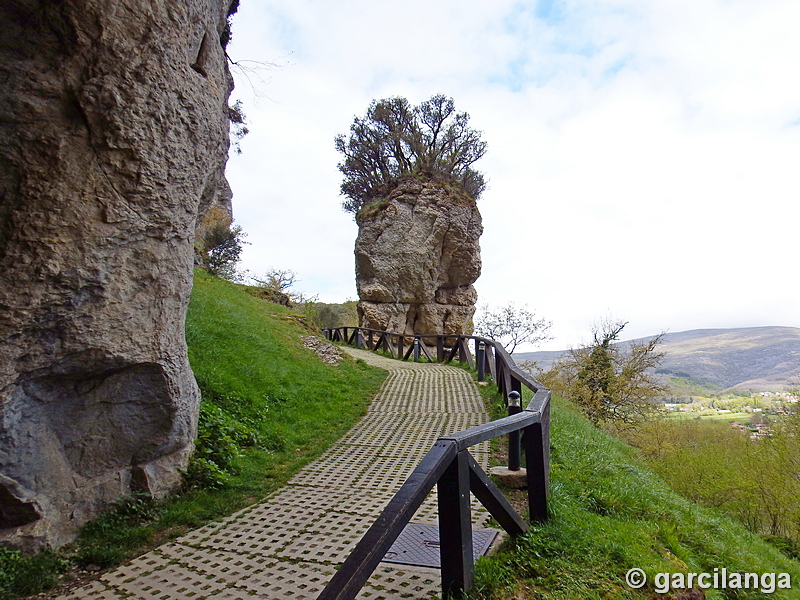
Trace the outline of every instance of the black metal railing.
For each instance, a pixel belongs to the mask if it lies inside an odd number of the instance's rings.
[[[448,362],[456,359],[478,369],[479,378],[488,371],[504,397],[513,392],[521,392],[523,385],[533,391],[533,398],[522,411],[491,422],[439,438],[388,504],[320,595],[317,600],[353,600],[432,489],[437,485],[443,599],[453,597],[470,589],[473,579],[473,554],[470,501],[470,491],[511,536],[526,532],[528,526],[469,453],[470,446],[504,435],[522,431],[522,449],[526,460],[528,510],[531,521],[544,521],[548,516],[550,391],[514,363],[510,355],[494,341],[476,336],[452,335],[407,335],[357,327],[324,328],[327,339],[346,343],[371,350],[384,350],[397,359],[419,361],[423,355],[431,362]],[[469,349],[472,342],[474,354]]]

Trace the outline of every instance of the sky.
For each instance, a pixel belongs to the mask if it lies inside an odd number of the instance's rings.
[[[348,0],[244,0],[233,20],[233,40],[228,49],[236,85],[230,101],[241,99],[251,132],[241,140],[241,155],[232,152],[226,172],[233,191],[234,219],[248,235],[241,267],[259,276],[273,267],[297,272],[296,290],[332,303],[356,298],[353,249],[358,227],[342,209],[335,135],[347,133],[355,116],[363,116],[372,100],[402,95],[415,105],[438,93],[451,97],[488,144],[487,154],[474,165],[490,182],[478,205],[483,218],[482,275],[475,284],[481,306],[524,305],[552,322],[552,340],[531,349],[561,349],[589,342],[593,326],[605,319],[626,321],[625,339],[693,329],[778,325],[800,327],[800,279],[796,266],[800,212],[800,5],[796,0]]]

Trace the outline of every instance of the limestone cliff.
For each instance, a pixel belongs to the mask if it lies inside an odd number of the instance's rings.
[[[232,85],[222,44],[230,0],[60,0],[25,0],[0,4],[0,271],[0,542],[33,549],[61,544],[73,537],[79,526],[124,493],[138,488],[160,495],[174,488],[193,446],[199,398],[185,347],[184,318],[190,292],[194,234],[200,212],[225,195],[224,171],[228,148],[227,104]]]
[[[470,333],[477,295],[472,285],[480,275],[481,265],[479,239],[482,232],[481,216],[473,200],[454,185],[405,178],[384,199],[365,206],[357,215],[359,232],[355,247],[357,288],[360,300],[358,307],[361,327],[420,334],[449,333]]]

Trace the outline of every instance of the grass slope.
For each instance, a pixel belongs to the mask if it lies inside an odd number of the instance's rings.
[[[323,363],[312,350],[303,347],[300,337],[309,333],[291,310],[253,297],[236,286],[198,271],[187,318],[186,334],[191,365],[205,401],[213,403],[257,430],[265,460],[274,468],[294,471],[312,456],[317,456],[351,426],[363,412],[385,376],[385,372],[346,358],[337,367]]]
[[[664,481],[639,463],[636,450],[593,426],[569,403],[554,398],[552,424],[551,519],[509,543],[497,556],[479,560],[474,598],[574,599],[675,598],[675,591],[665,595],[657,593],[653,584],[655,573],[714,572],[714,568],[727,568],[729,572],[790,573],[793,588],[766,595],[759,590],[705,590],[706,598],[800,598],[800,565],[719,512],[702,508],[673,492]],[[649,584],[640,590],[633,590],[625,584],[625,573],[636,566],[647,573]]]
[[[214,447],[221,438],[246,434],[247,447],[222,446],[239,450],[229,457],[232,469],[225,485],[216,489],[188,488],[163,503],[140,496],[129,497],[119,508],[88,524],[75,544],[56,553],[48,552],[30,558],[0,548],[0,600],[34,593],[58,583],[57,573],[67,571],[66,579],[85,577],[84,567],[109,568],[160,543],[259,500],[284,483],[305,464],[320,454],[359,419],[387,373],[346,357],[337,367],[323,363],[314,352],[303,347],[300,337],[309,333],[289,309],[255,298],[237,286],[197,271],[186,324],[186,333],[191,364],[203,395],[201,438]]]
[[[308,462],[318,456],[359,419],[387,373],[347,358],[335,366],[323,363],[313,351],[303,347],[301,337],[310,333],[290,309],[253,297],[239,287],[197,269],[185,326],[190,362],[202,394],[198,454],[212,449],[208,456],[220,462],[219,457],[228,451],[229,471],[219,489],[189,488],[162,507],[135,500],[87,526],[79,542],[78,561],[108,568],[166,539],[221,517],[257,500],[279,487]],[[220,443],[233,437],[247,447]]]

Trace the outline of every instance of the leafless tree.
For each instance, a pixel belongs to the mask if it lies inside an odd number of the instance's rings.
[[[495,309],[490,309],[487,305],[483,305],[475,321],[475,334],[500,342],[509,353],[513,353],[516,348],[522,343],[536,344],[551,339],[549,333],[552,323],[544,318],[537,318],[535,312],[528,309],[527,305],[517,308],[512,301],[505,306]]]

